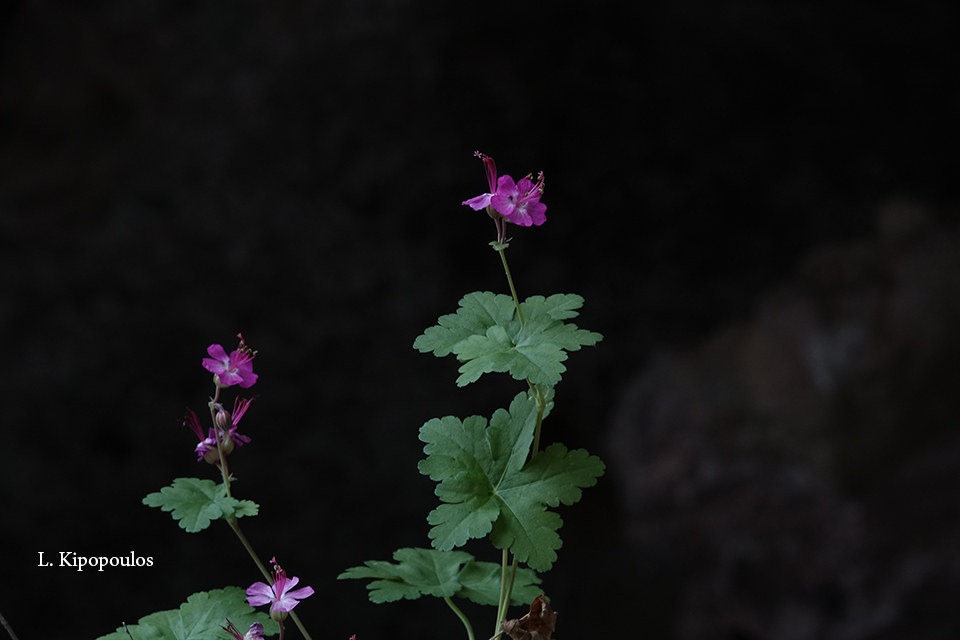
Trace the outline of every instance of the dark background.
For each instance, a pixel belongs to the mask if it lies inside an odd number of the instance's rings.
[[[462,392],[454,386],[456,363],[415,353],[411,341],[469,290],[506,291],[489,220],[459,205],[487,185],[473,149],[493,154],[504,173],[546,172],[548,222],[538,229],[512,229],[511,262],[521,296],[575,291],[587,299],[578,324],[606,335],[600,346],[571,355],[544,438],[595,452],[608,462],[607,475],[574,507],[563,509],[565,547],[543,586],[559,611],[559,638],[926,640],[960,636],[960,502],[958,262],[956,225],[957,10],[944,2],[830,6],[807,2],[463,3],[381,0],[345,2],[46,1],[6,3],[0,22],[0,326],[2,336],[3,567],[0,608],[21,639],[95,638],[155,610],[174,608],[192,592],[259,579],[237,542],[223,525],[192,536],[139,500],[177,477],[210,473],[193,458],[194,436],[179,424],[186,407],[202,410],[212,386],[199,362],[209,342],[231,346],[238,330],[258,349],[256,399],[242,426],[255,442],[232,457],[237,493],[261,503],[261,516],[243,523],[254,545],[319,592],[298,609],[315,638],[450,638],[463,631],[441,602],[371,605],[360,582],[336,582],[340,570],[406,546],[425,546],[433,484],[417,473],[419,425],[433,416],[489,414],[519,391],[517,383],[488,376]],[[154,567],[94,573],[36,566],[37,552],[121,555],[153,556]],[[492,613],[473,617],[483,639]]]

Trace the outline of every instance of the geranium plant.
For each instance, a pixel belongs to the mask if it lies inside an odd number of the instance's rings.
[[[542,574],[552,569],[561,545],[562,519],[554,509],[580,501],[582,489],[594,485],[605,469],[597,456],[556,443],[542,446],[543,423],[554,407],[555,388],[562,378],[569,353],[600,342],[601,336],[572,324],[584,300],[575,294],[535,295],[520,301],[506,258],[508,224],[524,227],[541,226],[546,220],[543,173],[515,180],[509,175],[498,176],[493,158],[477,152],[486,170],[488,191],[461,203],[492,218],[497,236],[490,244],[500,257],[510,295],[484,291],[465,294],[455,312],[443,316],[414,341],[415,349],[441,357],[452,355],[460,362],[457,386],[469,385],[489,373],[504,373],[521,383],[521,391],[490,416],[446,417],[427,420],[418,431],[425,456],[419,463],[419,472],[437,483],[435,492],[440,504],[428,514],[430,548],[400,548],[389,561],[369,561],[340,573],[339,579],[368,579],[369,599],[379,603],[430,596],[442,599],[462,622],[469,640],[475,640],[474,628],[455,600],[464,599],[495,608],[494,636],[505,633],[516,640],[549,640],[557,618],[542,591]],[[207,404],[208,424],[189,408],[183,422],[196,439],[193,451],[198,463],[213,471],[214,478],[175,478],[170,485],[146,496],[142,503],[169,513],[185,532],[198,533],[220,520],[230,527],[264,579],[243,588],[235,586],[193,594],[177,609],[152,613],[97,640],[207,640],[213,638],[258,640],[278,634],[283,640],[290,619],[305,639],[312,638],[293,609],[314,590],[283,570],[274,557],[269,571],[240,527],[240,519],[258,515],[259,505],[233,495],[229,459],[237,448],[251,444],[252,438],[238,429],[253,400],[236,394],[231,405],[224,396],[256,385],[255,353],[238,333],[238,345],[229,352],[220,344],[211,344],[199,364],[212,376],[213,394]],[[474,539],[487,539],[499,561],[479,560],[462,548]],[[529,613],[517,619],[506,620],[509,605],[529,605]]]
[[[430,548],[404,548],[394,552],[393,561],[370,561],[341,573],[340,579],[368,579],[369,598],[377,603],[431,596],[441,598],[462,621],[469,639],[475,639],[473,626],[453,598],[461,598],[496,607],[494,636],[505,632],[517,639],[527,639],[532,614],[539,620],[555,617],[541,594],[541,573],[551,570],[561,546],[561,517],[551,509],[579,501],[582,489],[594,485],[605,469],[600,459],[582,450],[570,450],[557,442],[541,448],[542,425],[554,406],[554,391],[563,374],[569,352],[598,343],[602,337],[568,321],[577,316],[584,299],[574,294],[535,295],[520,301],[506,257],[508,223],[525,227],[542,225],[546,219],[543,173],[515,180],[509,175],[498,176],[493,158],[477,152],[485,167],[489,191],[462,203],[477,211],[484,211],[494,221],[497,237],[490,245],[499,254],[511,295],[483,291],[464,295],[456,312],[443,316],[414,341],[415,349],[441,358],[453,354],[460,363],[457,386],[464,387],[488,373],[503,373],[522,383],[524,389],[488,419],[480,416],[435,418],[424,423],[419,432],[426,456],[419,464],[419,472],[437,483],[435,493],[441,503],[428,515]],[[461,549],[471,539],[485,539],[500,553],[500,563],[481,561]],[[506,621],[508,605],[531,603],[531,612],[523,619]]]

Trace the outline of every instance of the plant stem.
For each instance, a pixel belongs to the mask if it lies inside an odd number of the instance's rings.
[[[216,441],[219,460],[219,468],[224,481],[225,493],[227,497],[232,497],[230,487],[229,471],[225,454],[222,447],[221,434],[221,430],[217,423],[214,409],[219,399],[221,388],[219,384],[215,384],[215,395],[208,404],[211,419],[216,437]]]
[[[303,635],[306,640],[312,640],[311,636],[306,630],[303,624],[296,613],[296,612],[290,610],[289,615]]]
[[[512,599],[512,592],[518,568],[518,562],[515,556],[512,561],[510,578],[508,586],[506,590],[506,596],[504,600],[503,618],[505,619]]]
[[[501,569],[500,589],[498,601],[498,606],[494,634],[498,633],[501,629],[501,623],[505,618],[507,605],[505,602],[505,597],[507,585],[507,569],[509,561],[509,553],[507,549],[502,550]]]
[[[544,395],[539,386],[530,384],[537,406],[537,410],[534,434],[530,455],[532,457],[539,449],[540,437],[544,411],[545,411],[545,400]]]
[[[501,570],[501,580],[497,615],[494,633],[494,638],[502,633],[502,623],[505,619],[512,597],[512,592],[518,567],[518,562],[516,558],[510,563],[508,550],[504,549],[502,553]],[[529,455],[533,457],[539,449],[541,430],[546,401],[542,389],[528,380],[530,391],[537,404],[537,409],[534,436]],[[522,327],[525,323],[522,310],[505,253],[508,245],[502,237],[498,237],[498,242],[492,244],[500,256],[502,264],[515,305],[520,323]],[[508,564],[511,564],[510,574],[508,579]]]
[[[258,568],[269,584],[273,585],[273,577],[254,550],[252,546],[240,528],[235,517],[231,517],[226,520]]]
[[[273,577],[261,560],[240,528],[235,517],[232,517],[226,520],[262,574],[270,585],[274,584]],[[312,638],[299,618],[295,611],[290,611],[289,615],[303,635],[306,640],[312,640]]]
[[[498,243],[495,247],[499,254],[513,299],[514,300],[521,326],[524,324],[524,319],[519,300],[505,254],[506,245],[503,243]]]
[[[0,612],[0,622],[9,635],[12,640],[18,640],[16,635],[7,621]]]
[[[468,637],[468,640],[474,640],[474,634],[469,620],[456,605],[449,596],[445,596],[444,601],[461,621],[466,629]]]
[[[509,554],[507,550],[503,550],[502,554],[500,591],[496,624],[494,633],[494,637],[502,633],[502,623],[505,619],[512,597],[512,592],[518,568],[518,562],[515,556],[511,562],[509,580],[507,577],[507,565],[509,558]]]

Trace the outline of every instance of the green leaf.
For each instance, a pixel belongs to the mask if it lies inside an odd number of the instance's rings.
[[[567,352],[596,344],[603,338],[600,334],[584,330],[563,321],[575,317],[583,303],[583,298],[573,294],[556,294],[549,297],[533,296],[521,303],[524,320],[521,324],[512,297],[488,292],[475,292],[462,297],[457,313],[442,316],[436,326],[429,328],[415,340],[414,347],[422,352],[432,352],[438,357],[454,354],[462,364],[459,369],[458,386],[464,386],[475,381],[485,373],[508,373],[516,379],[528,381],[533,384],[552,386],[557,384],[566,368],[563,363],[567,358]]]
[[[177,478],[172,484],[146,496],[143,500],[144,505],[161,508],[164,512],[172,512],[172,517],[178,522],[180,527],[191,533],[201,531],[207,528],[214,519],[257,515],[259,506],[250,500],[239,500],[226,496],[226,487],[222,484],[216,484],[209,479]]]
[[[582,488],[593,486],[605,469],[600,459],[582,450],[568,451],[563,445],[555,444],[526,461],[537,420],[537,403],[526,393],[520,393],[514,399],[508,411],[501,409],[494,413],[489,424],[482,417],[474,416],[461,421],[454,417],[430,420],[421,427],[420,436],[427,457],[418,464],[419,471],[439,483],[435,492],[442,503],[428,515],[432,545],[437,549],[445,551],[461,546],[471,539],[490,535],[495,547],[512,551],[517,559],[540,571],[549,570],[562,543],[558,531],[562,524],[560,516],[546,508],[579,501]]]
[[[178,609],[157,612],[141,618],[137,624],[127,625],[128,632],[121,626],[114,632],[100,637],[96,640],[130,640],[131,636],[135,640],[209,640],[229,637],[221,629],[228,619],[244,632],[252,622],[259,621],[265,626],[265,635],[276,635],[279,631],[279,626],[265,614],[256,612],[247,604],[244,590],[235,586],[227,588],[192,594]]]
[[[475,292],[465,295],[459,302],[459,308],[455,314],[441,316],[438,321],[438,325],[429,328],[415,340],[414,347],[422,352],[434,352],[437,357],[443,357],[451,353],[456,344],[472,335],[483,334],[492,326],[513,327],[519,328],[519,321],[514,319],[515,307],[513,300],[510,296],[495,294],[488,292]]]
[[[403,599],[416,599],[425,595],[436,597],[462,597],[483,605],[494,605],[498,603],[500,584],[500,565],[487,562],[478,562],[468,553],[460,551],[439,551],[434,549],[402,548],[393,553],[394,562],[380,561],[366,561],[364,565],[348,569],[339,575],[338,579],[374,579],[367,586],[370,600],[375,603],[393,602]],[[535,573],[527,569],[518,569],[511,601],[517,605],[530,601],[540,593],[536,586],[541,581]]]
[[[481,605],[497,605],[499,601],[501,566],[497,563],[476,561],[466,565],[460,575],[461,589],[458,595]],[[542,582],[535,572],[525,568],[518,568],[511,593],[511,604],[516,605],[529,604],[536,596],[541,594],[542,590],[537,586]]]

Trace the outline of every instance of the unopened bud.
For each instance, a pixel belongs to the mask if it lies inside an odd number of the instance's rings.
[[[207,438],[208,445],[203,456],[204,461],[210,464],[219,464],[220,460],[220,455],[216,443],[212,438]],[[234,450],[235,446],[233,439],[226,432],[221,432],[220,435],[221,440],[220,445],[224,456],[228,455]]]
[[[229,455],[235,449],[235,444],[233,439],[228,432],[221,432],[221,447],[223,451],[224,455]]]
[[[221,404],[218,403],[214,405],[214,422],[216,427],[225,432],[229,430],[232,427],[231,416],[229,412],[223,408]]]
[[[216,447],[206,450],[203,455],[203,460],[209,464],[214,465],[219,463],[219,453]]]

